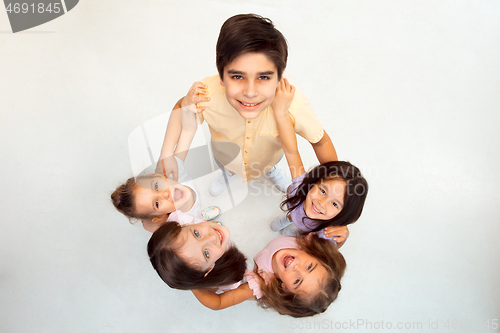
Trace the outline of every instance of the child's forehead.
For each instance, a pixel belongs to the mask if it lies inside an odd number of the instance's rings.
[[[151,175],[138,176],[136,179],[136,183],[139,187],[147,189],[152,189],[155,183],[159,183],[161,185],[167,184],[171,186],[177,183],[176,181],[167,178],[162,175],[158,174],[149,174]]]
[[[226,71],[234,69],[233,67],[243,67],[245,68],[258,66],[268,68],[263,70],[268,70],[277,71],[277,67],[273,60],[266,53],[262,52],[244,52],[234,57],[224,68],[225,72]]]

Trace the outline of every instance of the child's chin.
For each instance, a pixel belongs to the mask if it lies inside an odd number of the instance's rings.
[[[250,111],[244,111],[238,110],[238,112],[240,115],[240,116],[246,120],[252,120],[256,118],[260,115],[261,111],[260,110]]]

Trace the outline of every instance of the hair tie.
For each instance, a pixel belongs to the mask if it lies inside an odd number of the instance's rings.
[[[119,198],[119,202],[122,203],[123,203],[122,200],[121,195]]]

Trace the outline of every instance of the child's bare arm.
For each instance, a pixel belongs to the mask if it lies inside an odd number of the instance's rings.
[[[304,173],[304,167],[298,149],[296,136],[290,117],[288,110],[295,92],[295,87],[289,84],[288,79],[283,79],[278,84],[275,97],[271,105],[273,109],[281,142],[290,170],[292,178],[296,178]]]
[[[326,131],[325,131],[323,136],[321,140],[316,143],[311,144],[319,161],[321,164],[329,162],[338,160],[337,154],[334,146],[329,136]]]
[[[237,288],[233,290],[228,291],[221,294],[217,294],[211,291],[202,289],[195,290],[191,290],[197,299],[205,306],[213,310],[219,310],[224,309],[237,304],[241,303],[246,300],[254,298],[253,292],[248,285],[247,283],[241,285]]]
[[[177,163],[173,157],[174,156],[174,151],[178,145],[182,133],[183,125],[182,117],[183,113],[183,106],[188,107],[199,102],[210,100],[205,97],[203,97],[199,90],[197,91],[199,96],[193,96],[194,91],[193,87],[199,83],[195,83],[191,88],[187,95],[179,100],[174,107],[169,119],[166,131],[165,136],[157,166],[157,172],[167,175],[172,174],[174,180],[178,180],[178,174]],[[175,153],[185,151],[186,154],[192,139],[188,140],[190,135],[195,133],[190,133],[184,137],[181,149],[177,149]],[[202,109],[195,106],[196,111],[202,111]],[[186,142],[190,143],[185,148]],[[186,159],[185,158],[185,154],[181,159]]]
[[[198,107],[197,103],[206,101],[208,99],[204,96],[207,92],[205,91],[206,87],[202,82],[195,82],[190,89],[188,93],[182,101],[181,106],[182,113],[181,118],[182,129],[174,154],[179,158],[184,161],[198,126],[197,119],[196,120],[197,114],[203,111],[205,107]]]

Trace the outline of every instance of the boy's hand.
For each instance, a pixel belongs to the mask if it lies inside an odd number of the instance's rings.
[[[197,105],[197,103],[210,101],[210,98],[203,96],[208,93],[205,89],[207,88],[203,83],[199,82],[195,82],[190,89],[182,101],[181,106],[182,109],[195,113],[201,113],[205,108]]]
[[[349,235],[349,229],[345,226],[330,226],[324,228],[324,232],[326,237],[330,238],[334,237],[332,238],[337,242],[338,248],[344,244]]]
[[[278,84],[276,91],[275,97],[271,105],[275,114],[279,115],[283,115],[288,114],[288,110],[293,99],[295,91],[295,87],[289,83],[287,79],[283,78]]]

